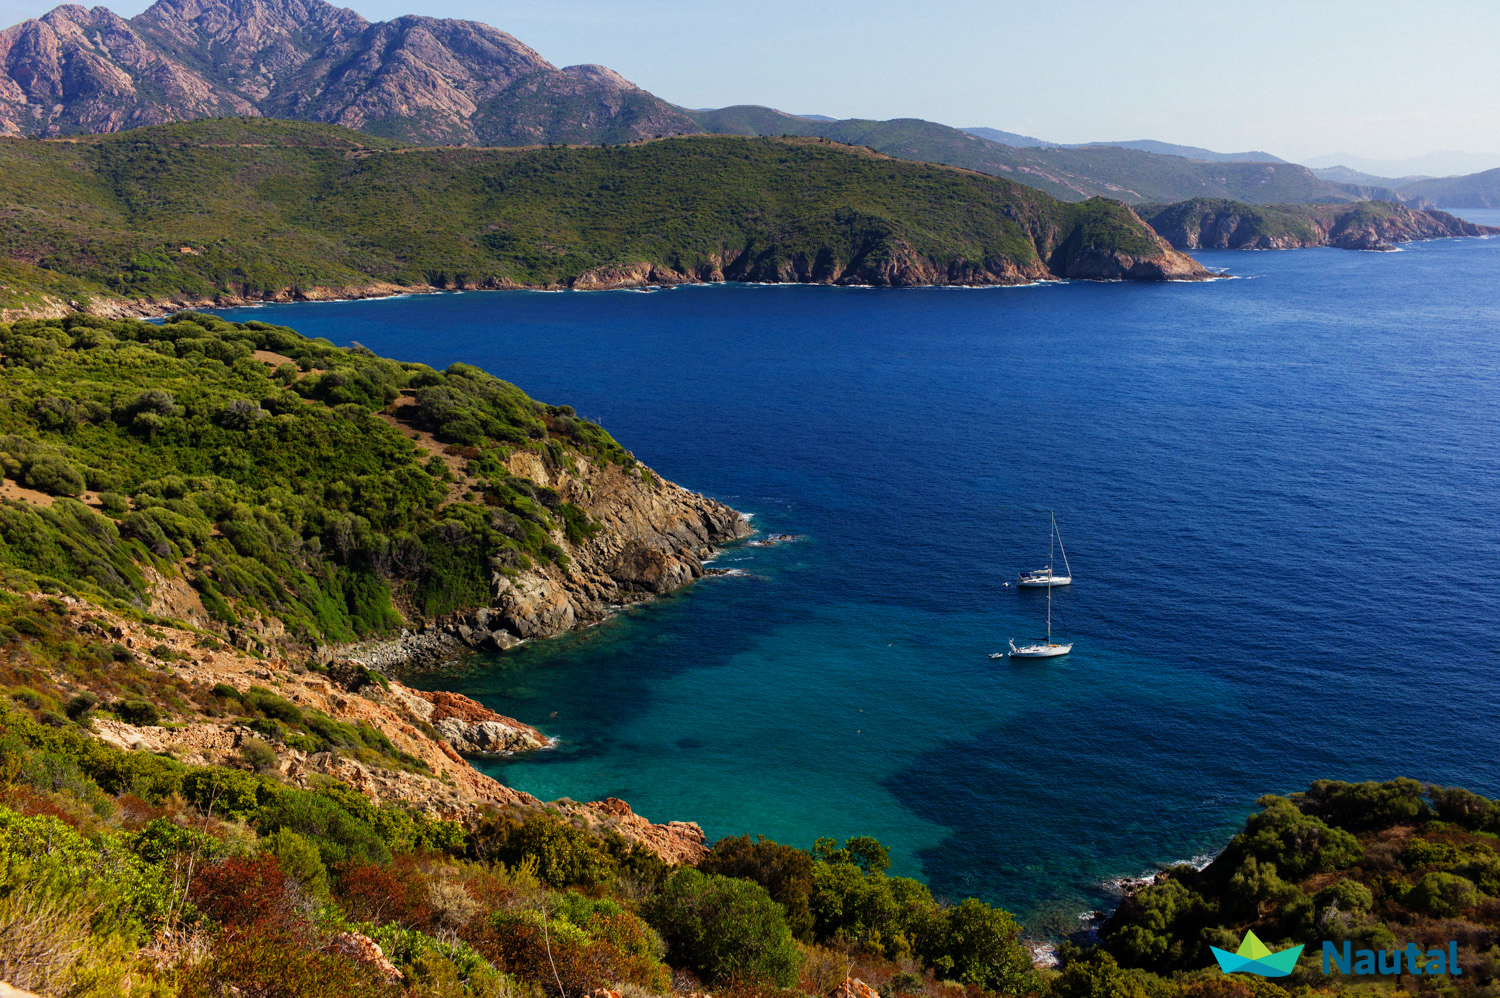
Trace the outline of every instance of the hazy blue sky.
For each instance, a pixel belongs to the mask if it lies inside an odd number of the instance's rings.
[[[1064,142],[1153,138],[1231,151],[1262,149],[1296,160],[1341,151],[1374,158],[1403,158],[1446,148],[1495,154],[1500,166],[1500,2],[1296,2],[1221,0],[1193,3],[1072,0],[1030,3],[773,0],[731,4],[683,0],[356,0],[353,7],[371,20],[413,13],[476,19],[509,31],[559,65],[590,61],[608,65],[662,98],[693,107],[749,102],[841,117],[921,117],[956,125],[986,125]],[[44,12],[52,3],[0,0],[7,23]],[[139,0],[106,4],[127,17],[147,6]]]

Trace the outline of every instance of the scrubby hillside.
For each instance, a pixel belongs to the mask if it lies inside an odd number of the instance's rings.
[[[887,990],[928,998],[1029,994],[1039,986],[1011,917],[977,901],[941,905],[919,882],[886,876],[886,852],[871,838],[819,842],[809,851],[743,838],[726,840],[707,853],[697,825],[650,825],[620,800],[546,805],[473,772],[444,741],[457,728],[506,727],[522,742],[537,734],[450,694],[418,694],[362,669],[240,652],[207,635],[62,594],[2,592],[0,610],[0,978],[45,995],[258,995],[264,998],[539,997],[718,994],[786,998],[827,995],[852,972]],[[849,998],[869,998],[874,990],[855,980]]]
[[[407,626],[468,619],[486,610],[484,639],[492,643],[558,632],[601,617],[609,603],[630,602],[692,581],[711,545],[749,532],[738,513],[659,479],[598,427],[576,417],[570,408],[536,403],[515,387],[465,364],[441,372],[307,339],[286,328],[182,314],[161,325],[83,317],[0,325],[0,461],[6,499],[0,506],[0,563],[13,590],[46,586],[224,631],[243,647],[315,646],[389,635]]]
[[[1304,793],[1264,797],[1243,830],[1205,870],[1177,866],[1128,898],[1103,928],[1103,946],[1077,958],[1055,983],[1053,993],[1071,998],[1087,995],[1172,995],[1174,982],[1187,995],[1242,995],[1269,998],[1291,994],[1430,993],[1448,995],[1490,995],[1500,981],[1500,803],[1461,789],[1433,787],[1404,778],[1381,784],[1317,781]],[[1305,947],[1293,975],[1273,983],[1242,978],[1237,991],[1216,967],[1210,946],[1234,952],[1249,930],[1275,951],[1300,943]],[[1456,953],[1459,965],[1414,975],[1404,965],[1401,975],[1358,976],[1321,970],[1324,941],[1339,950],[1404,951],[1414,944],[1424,965],[1430,952]]]
[[[1206,272],[1164,243],[1125,206],[1100,199],[1067,205],[1025,186],[967,172],[896,160],[818,141],[699,137],[608,148],[496,149],[416,149],[330,126],[229,118],[67,141],[0,140],[0,255],[14,262],[0,274],[0,308],[83,307],[97,312],[158,311],[166,304],[363,295],[433,287],[598,287],[731,280],[899,285],[1012,283],[1050,277],[1195,278]]]

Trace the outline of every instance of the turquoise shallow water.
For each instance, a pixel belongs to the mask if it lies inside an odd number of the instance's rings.
[[[779,548],[727,550],[719,567],[741,569],[578,634],[471,661],[429,683],[466,693],[562,738],[558,751],[483,765],[502,780],[546,798],[621,796],[652,819],[697,819],[712,836],[751,831],[805,846],[817,835],[874,834],[892,846],[898,872],[921,876],[946,897],[975,895],[1013,907],[1039,929],[1067,930],[1080,910],[1110,902],[1106,880],[1219,848],[1264,791],[1292,791],[1314,778],[1418,777],[1500,794],[1495,666],[1500,657],[1500,433],[1500,239],[1422,243],[1388,255],[1329,250],[1199,255],[1240,279],[1197,285],[1059,285],[1016,289],[891,291],[741,286],[585,294],[475,293],[233,311],[430,364],[470,361],[600,422],[661,474],[753,513],[759,526],[804,537]],[[1051,664],[991,662],[986,653],[1040,630],[1045,597],[1001,585],[1045,558],[1047,508],[1056,509],[1077,583],[1056,601],[1075,653]]]

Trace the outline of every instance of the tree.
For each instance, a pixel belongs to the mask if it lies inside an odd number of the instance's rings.
[[[1417,781],[1406,777],[1382,783],[1370,781],[1359,783],[1324,780],[1313,781],[1306,793],[1293,794],[1290,801],[1305,813],[1318,817],[1330,825],[1356,832],[1389,827],[1399,824],[1416,824],[1431,819],[1432,812],[1424,801],[1425,787]]]
[[[888,870],[890,865],[889,850],[872,836],[862,835],[849,838],[842,847],[838,847],[834,838],[822,837],[815,841],[812,852],[815,858],[830,864],[851,863],[867,873],[872,872],[882,873]]]
[[[1084,959],[1071,961],[1051,984],[1049,993],[1054,998],[1147,998],[1151,993],[1144,985],[1139,976],[1121,968],[1113,956],[1103,950],[1095,950]]]
[[[742,878],[759,883],[786,912],[787,922],[794,936],[804,942],[812,942],[814,923],[810,900],[814,889],[813,880],[814,861],[806,851],[774,842],[762,836],[753,842],[748,835],[720,839],[697,866],[702,873]]]
[[[1257,801],[1263,809],[1248,820],[1244,831],[1235,837],[1207,872],[1220,874],[1236,869],[1250,856],[1262,863],[1272,863],[1283,879],[1296,882],[1311,874],[1349,867],[1361,858],[1362,850],[1354,836],[1342,828],[1331,827],[1320,818],[1304,813],[1288,799],[1268,794]]]
[[[1452,918],[1471,910],[1478,904],[1478,892],[1474,883],[1463,876],[1447,872],[1431,872],[1424,875],[1406,895],[1404,900],[1408,907],[1439,918]]]
[[[83,476],[65,459],[57,455],[45,454],[35,459],[26,469],[25,480],[30,487],[54,496],[77,496],[86,488]]]
[[[1018,940],[1018,928],[1010,914],[971,898],[943,912],[932,941],[934,957],[931,961],[941,972],[951,975],[963,983],[977,985],[985,990],[1007,995],[1023,995],[1039,990],[1040,982],[1028,955]]]
[[[767,982],[788,988],[796,983],[800,957],[780,907],[759,883],[704,873],[686,867],[669,876],[659,893],[647,903],[644,913],[649,923],[660,932],[668,947],[669,959],[715,982]]]

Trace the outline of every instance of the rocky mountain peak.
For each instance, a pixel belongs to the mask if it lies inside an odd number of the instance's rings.
[[[604,66],[595,64],[581,64],[564,67],[560,72],[581,80],[624,90],[640,90],[642,89],[617,72]]]
[[[689,117],[603,66],[585,65],[559,70],[514,36],[479,22],[411,15],[373,24],[352,10],[320,0],[160,0],[128,22],[106,9],[67,5],[0,33],[0,134],[41,136],[113,131],[145,124],[223,115],[260,115],[336,123],[418,143],[512,145],[540,142],[616,141],[702,131]]]

